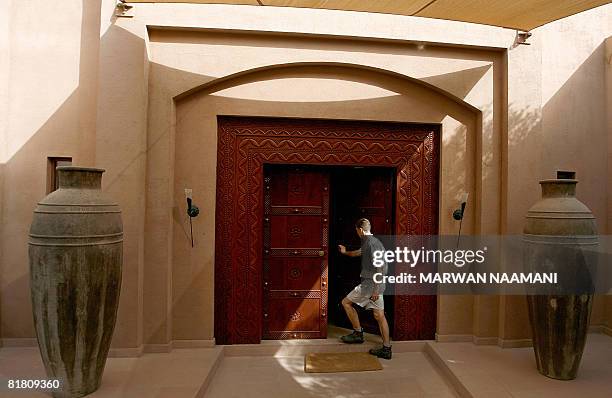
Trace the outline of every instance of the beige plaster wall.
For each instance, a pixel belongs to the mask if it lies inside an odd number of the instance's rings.
[[[607,196],[608,228],[607,233],[612,234],[612,35],[605,40],[605,68],[606,104],[607,126],[608,144],[607,142],[608,152],[608,168]],[[606,332],[612,336],[612,293],[605,298],[605,320]]]
[[[608,230],[607,219],[607,195],[600,189],[608,184],[607,172],[608,152],[592,148],[606,148],[610,132],[607,128],[606,95],[605,75],[606,71],[606,40],[612,33],[612,7],[608,5],[606,13],[595,9],[548,25],[539,29],[534,33],[542,37],[542,116],[543,148],[555,148],[555,150],[543,150],[539,170],[542,177],[552,176],[555,169],[576,170],[579,181],[576,194],[593,212],[597,219],[600,232],[604,233]],[[556,73],[545,73],[552,69]]]
[[[598,221],[600,233],[609,232],[608,219],[608,195],[600,190],[610,179],[608,165],[610,155],[601,148],[607,148],[611,130],[605,126],[609,110],[606,106],[605,71],[605,41],[612,33],[612,6],[607,5],[535,29],[529,41],[531,45],[512,48],[508,53],[508,113],[506,223],[505,233],[521,233],[525,211],[541,196],[537,180],[554,177],[557,169],[576,170],[579,178],[578,197],[592,209]],[[503,339],[520,341],[529,337],[529,326],[524,297],[501,297],[500,316],[500,335]],[[602,325],[605,302],[604,298],[596,298],[592,318],[592,325]]]
[[[8,99],[9,82],[10,60],[10,22],[9,18],[11,6],[11,1],[7,0],[0,4],[0,54],[5,54],[0,60],[0,158],[5,159],[6,143],[9,97]],[[1,225],[4,225],[4,162],[0,162],[0,239],[2,229]],[[0,240],[0,289],[2,280],[3,268],[3,246]],[[1,307],[2,298],[0,293],[0,326],[2,323],[2,314]],[[1,334],[1,325],[0,328],[0,346],[2,345]]]
[[[6,136],[8,129],[7,120],[8,122],[9,88],[9,84],[11,37],[10,22],[11,0],[5,0],[0,5],[0,54],[4,54],[0,59],[0,159],[6,159]],[[0,218],[2,214],[1,211],[1,201],[0,204]],[[4,164],[4,160],[0,163]]]
[[[0,225],[4,225],[4,171],[4,165],[0,163]],[[4,271],[3,251],[4,249],[3,245],[0,242],[0,275],[3,275]],[[1,310],[3,298],[0,294],[0,325],[2,324],[2,317],[3,315]],[[0,348],[3,345],[2,334],[0,334]],[[1,276],[0,278],[0,290],[3,286]],[[0,333],[2,330],[0,326]]]
[[[500,143],[491,137],[500,134],[499,113],[492,112],[501,99],[494,100],[494,78],[501,80],[501,56],[495,52],[429,46],[425,49],[409,44],[353,42],[314,38],[253,36],[236,33],[152,31],[150,47],[152,58],[151,81],[155,81],[155,89],[151,90],[150,115],[168,115],[166,98],[158,100],[155,91],[180,93],[187,80],[208,82],[216,77],[264,66],[296,62],[342,62],[385,69],[407,76],[418,77],[488,110],[484,117],[478,112],[475,124],[486,122],[466,134],[475,141],[465,143],[466,123],[457,123],[456,116],[451,113],[434,114],[419,105],[423,100],[399,106],[390,101],[399,94],[415,98],[415,88],[405,93],[394,83],[354,73],[349,69],[327,77],[327,81],[333,77],[341,88],[324,86],[325,80],[316,81],[316,74],[330,74],[331,66],[303,72],[288,71],[290,78],[297,72],[302,80],[283,81],[276,76],[257,78],[270,80],[264,85],[251,83],[224,95],[243,101],[233,101],[233,109],[229,104],[200,106],[196,113],[286,116],[348,118],[434,122],[443,124],[441,229],[441,233],[456,233],[457,226],[448,216],[456,206],[459,195],[467,186],[472,198],[476,197],[476,174],[484,176],[478,187],[485,187],[487,196],[499,197],[499,164],[490,160],[496,158],[494,146]],[[209,311],[212,321],[213,251],[212,241],[205,248],[193,251],[186,247],[185,220],[182,210],[184,185],[175,186],[174,217],[179,219],[180,227],[175,225],[173,271],[173,339],[199,339],[193,334],[211,330],[213,323],[203,323],[198,329],[191,326],[200,319],[191,314]],[[190,169],[192,174],[196,173],[203,161],[179,166],[190,159],[207,159],[207,177],[199,180],[206,188],[206,196],[202,199],[213,217],[215,146],[210,146],[211,156],[186,155],[198,145],[180,143],[183,117],[179,106],[177,113],[176,142],[176,168],[173,172],[178,185]],[[450,334],[471,329],[472,297],[441,299],[440,331]],[[499,214],[499,209],[475,206],[467,214],[467,233],[475,232],[477,214],[487,211],[491,214]],[[204,236],[214,236],[214,218],[199,218],[194,226]],[[196,130],[211,143],[215,143],[216,127],[206,125],[194,127],[190,130]],[[496,217],[478,217],[480,227],[499,232]],[[480,160],[476,155],[476,147],[486,148],[479,167],[465,168],[464,162]],[[149,175],[155,175],[172,169],[157,161],[158,170],[150,170]],[[373,83],[392,91],[386,94],[371,92]],[[309,78],[305,86],[317,92],[307,94],[297,82]],[[483,144],[480,138],[483,129],[489,138]],[[492,200],[487,202],[495,207],[498,200]],[[199,184],[194,192],[205,189]],[[337,98],[337,92],[343,93],[345,97]],[[179,71],[190,71],[188,77]],[[349,78],[353,83],[340,83]],[[158,246],[158,251],[167,250],[162,246]],[[162,129],[164,124],[160,123],[155,127]]]
[[[504,83],[505,77],[502,72],[491,78],[492,89],[498,92],[502,100],[496,103],[483,101],[475,105],[482,111],[482,147],[476,148],[483,165],[475,177],[475,189],[481,203],[490,205],[485,209],[475,209],[475,231],[482,233],[521,232],[525,211],[539,198],[536,182],[539,176],[528,182],[524,177],[533,175],[533,170],[539,169],[544,147],[542,131],[542,77],[552,72],[542,70],[543,38],[535,36],[532,40],[532,46],[518,46],[511,48],[505,60],[510,88]],[[249,42],[253,37],[238,37],[235,45],[239,56],[233,56],[231,51],[218,52],[226,43],[223,34],[208,34],[214,45],[206,49],[206,62],[197,63],[200,58],[198,46],[206,45],[201,33],[166,33],[163,40],[153,37],[154,42],[166,41],[166,47],[173,46],[174,50],[156,54],[157,44],[152,44],[153,74],[163,71],[177,80],[175,90],[156,81],[156,88],[167,93],[177,93],[191,84],[204,83],[213,78],[244,70],[249,66],[257,67],[266,65],[264,51],[277,51],[277,59],[311,60],[312,54],[307,44],[300,44],[300,51],[291,52],[292,45],[276,44],[272,50],[262,44],[251,50]],[[522,343],[529,335],[524,298],[516,297],[440,297],[439,335],[473,334],[484,342],[498,337],[509,345]],[[339,62],[347,59],[356,63],[363,62],[362,52],[339,55],[333,52],[334,46],[324,40],[309,38],[308,43],[316,46],[317,59]],[[406,73],[399,56],[389,61],[380,51],[372,50],[376,56],[368,56],[368,64]],[[419,75],[419,69],[408,67],[410,76],[432,81],[442,88],[454,93],[462,93],[453,85],[459,82],[464,84],[465,79],[450,79]],[[178,293],[181,299],[174,297],[167,301],[196,303],[200,298],[189,301],[180,286],[191,279],[177,276],[181,282],[175,282],[171,294]],[[171,113],[167,106],[158,108],[153,104],[149,113],[157,115]],[[595,310],[594,323],[598,322],[603,306],[598,298]],[[606,11],[601,9],[585,18],[596,22]],[[422,64],[424,69],[435,68],[435,61],[430,58]],[[175,194],[181,198],[175,205],[182,203],[182,188],[175,186]],[[482,87],[477,87],[468,94],[477,96],[483,92]],[[209,26],[221,27],[212,17]],[[187,77],[176,70],[188,70],[191,74]],[[250,28],[253,20],[241,19]],[[161,18],[149,10],[151,19]],[[571,22],[576,26],[584,24],[583,20]],[[506,105],[509,109],[507,115],[500,111]],[[175,171],[169,168],[166,176],[174,175]],[[550,53],[560,52],[560,48],[551,48]],[[169,137],[168,148],[172,147],[173,138]],[[233,27],[234,20],[223,22]],[[593,41],[602,32],[595,31]],[[187,318],[188,310],[178,318]],[[173,317],[173,322],[178,325],[181,321]],[[469,103],[470,97],[463,92],[464,97]],[[178,245],[174,235],[173,246]],[[525,73],[533,69],[537,73]],[[381,45],[372,43],[371,48]],[[303,27],[299,26],[291,29],[298,30]],[[179,338],[188,338],[181,333]],[[193,22],[193,17],[185,17]],[[280,30],[288,28],[276,26]]]
[[[182,4],[169,6],[151,5],[136,8],[132,23],[146,23],[156,26],[187,26],[192,28],[237,29],[250,33],[241,37],[239,43],[229,57],[215,49],[226,43],[213,43],[209,47],[216,50],[207,53],[205,58],[198,52],[197,43],[167,43],[169,48],[177,45],[176,53],[169,52],[165,59],[157,60],[152,54],[149,94],[147,172],[147,208],[145,245],[144,302],[145,343],[147,349],[164,350],[173,339],[173,306],[179,301],[189,303],[188,297],[194,297],[196,304],[202,301],[189,292],[185,299],[181,289],[174,291],[186,278],[172,274],[173,231],[166,226],[173,224],[174,214],[181,214],[175,204],[182,205],[182,200],[174,198],[174,107],[168,99],[194,87],[231,73],[282,61],[352,62],[358,64],[381,66],[389,71],[406,66],[397,64],[401,56],[401,63],[415,65],[415,76],[433,80],[432,84],[446,85],[449,91],[454,92],[481,108],[492,103],[493,79],[502,81],[502,68],[485,71],[491,75],[481,82],[488,84],[488,88],[472,86],[482,72],[479,68],[467,70],[462,65],[462,58],[467,56],[467,64],[473,61],[468,50],[450,61],[427,57],[428,65],[422,66],[412,60],[410,55],[403,57],[406,49],[413,52],[425,47],[413,45],[415,41],[426,45],[429,41],[457,45],[481,44],[487,51],[492,47],[505,48],[514,36],[514,32],[503,29],[409,18],[401,18],[354,13],[322,12],[314,10],[269,9],[264,13],[252,8],[214,5],[202,7]],[[487,180],[475,182],[475,190],[485,188],[489,195],[499,181],[499,163],[485,163]],[[255,40],[253,32],[271,32],[290,33],[266,39],[271,51],[263,51],[263,44],[249,49],[249,43]],[[480,217],[481,212],[475,203],[474,223],[494,223],[499,211],[486,209],[492,217]],[[486,124],[478,123],[490,131],[502,122],[500,117],[495,118],[492,107],[485,117]],[[360,51],[339,48],[338,43],[350,45],[346,38],[355,36],[360,38]],[[492,151],[493,140],[487,140],[484,152],[481,143],[477,145],[479,157],[488,150]],[[456,306],[469,315],[472,311],[470,299]],[[449,73],[460,72],[461,78],[453,79],[435,73],[438,69]],[[284,46],[287,41],[296,41],[296,37],[302,39],[294,46],[296,51]],[[486,206],[498,206],[498,200],[486,200]],[[431,74],[418,75],[422,69]],[[274,52],[274,61],[268,60]],[[343,40],[331,40],[335,36]]]
[[[145,212],[146,203],[145,189],[148,85],[148,57],[143,26],[126,24],[126,18],[117,18],[114,14],[115,1],[104,0],[101,15],[99,80],[97,129],[96,140],[96,164],[107,169],[104,179],[103,189],[121,205],[124,228],[123,277],[117,323],[112,346],[114,355],[131,355],[140,352],[143,342],[144,236]]]
[[[457,196],[465,189],[472,193],[474,159],[467,156],[475,134],[475,112],[437,93],[410,82],[386,78],[355,68],[313,67],[260,74],[229,88],[213,93],[197,93],[179,102],[177,108],[174,206],[179,211],[175,213],[173,265],[173,337],[177,339],[199,339],[212,337],[214,246],[214,210],[215,200],[217,115],[222,114],[315,118],[414,121],[442,124],[442,151],[443,185],[441,207],[445,215],[457,203]],[[188,221],[184,213],[184,188],[194,188],[194,197],[207,211],[194,220],[196,247],[190,248]],[[446,220],[441,223],[441,233],[449,233],[457,227]],[[473,219],[467,218],[467,230],[472,231]]]
[[[29,279],[27,257],[27,237],[32,212],[38,200],[45,196],[47,156],[71,156],[81,164],[93,164],[93,139],[95,131],[99,20],[100,6],[99,1],[68,0],[59,7],[52,2],[34,0],[24,3],[11,1],[2,3],[0,42],[2,49],[0,65],[0,107],[0,163],[4,181],[0,233],[2,264],[0,268],[0,334],[5,344],[31,344],[34,335],[30,305]]]
[[[126,232],[126,250],[123,287],[114,346],[127,349],[118,354],[138,354],[142,341],[154,348],[157,341],[163,345],[172,340],[172,239],[171,194],[173,182],[173,135],[167,133],[174,120],[171,97],[205,81],[196,74],[175,72],[171,90],[148,77],[145,52],[147,45],[146,24],[165,23],[181,26],[184,21],[212,10],[213,18],[196,18],[210,24],[227,23],[246,28],[255,21],[242,8],[228,20],[226,11],[215,7],[198,8],[199,14],[187,8],[169,13],[165,10],[148,8],[141,19],[117,19],[113,17],[112,2],[104,0],[102,12],[88,2],[84,11],[78,7],[70,7],[70,12],[59,12],[36,2],[29,7],[11,8],[10,20],[12,44],[9,49],[11,77],[5,100],[10,99],[3,122],[3,166],[8,186],[26,186],[18,191],[3,189],[3,214],[10,214],[3,224],[2,247],[21,247],[25,250],[12,250],[3,260],[2,290],[3,338],[15,344],[25,343],[14,340],[33,337],[29,308],[25,246],[30,217],[34,202],[44,195],[44,169],[46,156],[73,156],[78,164],[93,164],[108,168],[103,187],[118,199],[123,209]],[[306,33],[322,33],[333,24],[324,18],[313,26],[310,22],[273,24],[280,19],[267,17],[254,22],[279,30],[293,28]],[[398,25],[406,19],[393,19],[397,27],[390,29],[388,24],[380,24],[375,36],[398,38],[408,33],[414,37],[422,37],[424,21],[409,25]],[[455,33],[432,35],[451,43],[464,42],[471,34],[462,24],[450,23]],[[151,169],[169,154],[171,160],[165,175],[146,175],[146,192],[138,188],[144,179],[143,163]],[[332,19],[340,23],[336,31],[354,34],[353,16],[335,13]],[[148,89],[161,91],[167,106],[159,108],[147,106]],[[471,77],[464,82],[460,79],[451,82],[455,90],[470,89]],[[483,43],[490,44],[500,37],[483,34]],[[475,26],[472,30],[485,33],[496,29]],[[45,16],[45,24],[25,15]],[[303,22],[301,11],[291,19]],[[92,119],[97,123],[97,134],[93,134]],[[99,93],[95,95],[98,82],[98,67],[100,80]],[[43,64],[48,68],[43,71],[34,67]],[[360,14],[362,21],[370,20],[368,15]],[[144,224],[148,226],[149,235],[142,232]],[[148,125],[147,135],[143,136],[143,128]],[[103,54],[98,64],[97,51]]]
[[[539,198],[539,176],[533,174],[538,169],[541,158],[542,145],[541,140],[541,37],[535,34],[529,39],[530,45],[516,45],[510,48],[507,54],[507,128],[504,140],[504,170],[502,178],[504,179],[504,194],[501,199],[503,203],[503,232],[509,234],[521,234],[523,226],[524,218],[527,211]],[[497,335],[502,345],[527,344],[529,336],[529,322],[526,310],[526,298],[519,296],[499,296],[497,306]]]
[[[441,232],[454,233],[457,226],[449,217],[462,190],[470,191],[466,233],[521,233],[525,211],[539,198],[538,178],[551,176],[555,168],[576,168],[580,177],[579,195],[595,212],[602,228],[610,229],[610,194],[602,195],[601,186],[612,186],[609,97],[601,80],[610,76],[610,61],[602,42],[611,35],[609,5],[534,30],[530,46],[513,46],[513,30],[418,18],[285,8],[174,4],[136,4],[129,18],[114,18],[114,1],[70,1],[60,8],[39,0],[25,3],[3,2],[0,22],[0,49],[11,55],[0,62],[0,118],[0,190],[0,218],[0,334],[5,344],[32,344],[33,331],[30,313],[26,243],[32,209],[45,192],[46,156],[73,156],[79,164],[93,164],[107,169],[103,188],[119,201],[124,213],[125,241],[124,275],[118,323],[113,342],[116,355],[138,355],[143,349],[163,351],[175,346],[204,345],[212,338],[216,114],[270,115],[417,121],[443,123]],[[528,343],[528,322],[523,297],[441,296],[438,302],[438,336],[443,339],[512,346]],[[187,246],[183,188],[192,187],[203,214],[195,220],[196,248]],[[265,70],[234,77],[221,84],[175,101],[174,97],[205,83],[219,82],[233,74],[286,63],[310,63],[311,67]],[[598,297],[592,323],[612,325],[612,299]],[[147,32],[147,25],[189,29]],[[415,78],[432,86],[429,90],[401,77]]]

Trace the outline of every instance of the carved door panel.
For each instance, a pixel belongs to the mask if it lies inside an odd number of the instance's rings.
[[[390,168],[344,168],[336,172],[332,178],[333,202],[334,206],[333,217],[333,234],[334,244],[345,244],[348,250],[358,249],[360,245],[360,240],[356,233],[354,225],[359,218],[365,217],[371,222],[374,235],[393,235],[393,182],[395,178],[395,171]],[[334,304],[333,321],[340,326],[351,327],[342,307],[338,304],[360,281],[361,258],[352,258],[340,255],[334,247],[334,252],[330,258],[330,274],[334,278],[329,282],[333,285],[330,294],[331,300]],[[367,332],[379,334],[378,324],[373,317],[371,311],[364,311],[359,313],[362,326]],[[385,296],[385,309],[389,323],[393,322],[393,296]]]
[[[264,248],[263,339],[311,338],[325,338],[327,334],[327,287],[329,204],[329,175],[326,171],[293,166],[271,166],[265,170],[264,213]]]
[[[271,164],[308,165],[314,167],[351,167],[355,165],[395,169],[394,192],[395,199],[393,232],[398,235],[422,235],[437,234],[438,213],[440,125],[407,123],[254,117],[218,116],[215,258],[215,339],[220,344],[257,343],[261,341],[263,324],[262,320],[264,296],[263,285],[263,218],[265,203],[264,166]],[[433,339],[436,331],[436,296],[392,296],[394,329],[393,336],[396,340]],[[350,230],[355,220],[343,222]],[[390,315],[389,302],[385,296],[388,319]],[[334,237],[329,243],[334,246],[340,242]],[[334,247],[330,254],[334,255],[338,251]],[[330,268],[335,265],[330,258]],[[287,318],[279,318],[282,323]]]

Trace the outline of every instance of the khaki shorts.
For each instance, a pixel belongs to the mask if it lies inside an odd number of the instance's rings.
[[[376,301],[370,300],[373,292],[373,285],[365,284],[362,283],[354,288],[346,297],[350,301],[366,309],[377,309],[384,310],[384,305],[383,294],[380,294]],[[384,292],[384,286],[382,290]]]

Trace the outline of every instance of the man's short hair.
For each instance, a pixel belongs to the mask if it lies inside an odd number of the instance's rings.
[[[360,228],[363,229],[364,232],[370,232],[371,228],[371,224],[369,220],[365,218],[361,218],[356,222],[355,226],[356,228]]]

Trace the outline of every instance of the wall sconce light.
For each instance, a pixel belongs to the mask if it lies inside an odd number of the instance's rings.
[[[458,221],[462,220],[467,202],[468,197],[468,193],[464,193],[461,197],[460,202],[460,207],[455,210],[454,211],[452,215],[454,219]]]
[[[462,222],[468,198],[468,193],[463,193],[460,199],[460,207],[454,211],[452,215],[455,220],[460,221],[459,230],[457,238],[457,249],[459,246],[460,238],[461,234]]]
[[[194,247],[193,230],[192,222],[192,218],[197,217],[199,214],[199,208],[195,205],[193,204],[192,195],[192,189],[187,189],[186,187],[185,191],[185,195],[187,203],[187,213],[189,217],[190,227],[191,242],[191,246]]]
[[[187,204],[187,213],[190,218],[197,217],[199,214],[199,208],[195,205],[193,204],[192,197],[192,189],[185,189],[185,193]]]

